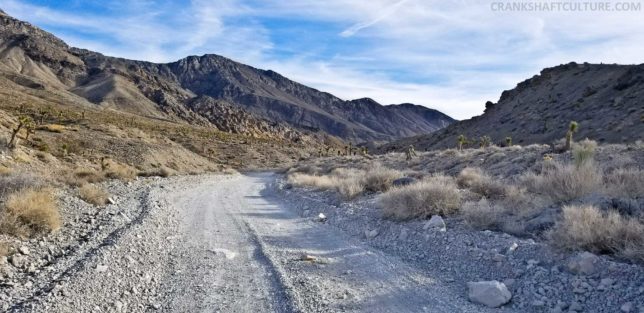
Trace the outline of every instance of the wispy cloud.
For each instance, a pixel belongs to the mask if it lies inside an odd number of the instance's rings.
[[[539,72],[541,68],[569,62],[641,63],[644,52],[644,21],[640,12],[498,12],[491,10],[492,0],[300,0],[296,1],[268,0],[184,0],[180,1],[156,0],[81,2],[74,6],[44,6],[31,1],[1,0],[0,6],[10,14],[50,30],[73,45],[97,50],[109,55],[160,62],[173,61],[190,54],[217,53],[257,67],[271,69],[295,80],[344,98],[371,97],[382,103],[412,102],[436,108],[459,119],[482,113],[485,100],[496,100],[502,91]],[[90,4],[102,6],[94,10],[86,9]]]

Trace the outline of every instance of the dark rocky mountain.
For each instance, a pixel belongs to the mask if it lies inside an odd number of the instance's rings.
[[[579,130],[575,137],[579,139],[588,138],[606,143],[624,143],[644,139],[644,65],[619,65],[570,63],[542,70],[540,74],[518,84],[516,88],[503,92],[497,103],[487,102],[484,114],[473,118],[455,123],[435,133],[402,139],[380,147],[378,151],[400,150],[411,144],[423,150],[456,146],[457,137],[462,134],[468,138],[477,139],[485,135],[490,136],[495,143],[504,144],[506,136],[511,136],[515,144],[545,143],[549,144],[564,137],[570,121],[578,121]]]
[[[237,114],[266,120],[262,127],[284,123],[301,130],[320,131],[356,142],[369,141],[383,141],[433,132],[453,122],[452,118],[435,110],[409,104],[383,106],[370,99],[347,101],[292,81],[273,71],[260,70],[217,55],[191,56],[172,63],[160,64],[109,57],[96,52],[70,47],[58,38],[30,24],[0,13],[0,72],[22,86],[70,92],[99,105],[146,116],[199,123],[208,123],[218,119],[214,114],[223,112],[215,105],[225,103],[228,113],[234,107],[248,111],[249,115]]]

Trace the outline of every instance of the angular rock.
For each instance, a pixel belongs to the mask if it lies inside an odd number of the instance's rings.
[[[24,257],[20,255],[14,254],[9,258],[9,262],[15,267],[19,268],[23,266],[25,262],[25,258]]]
[[[322,213],[320,213],[317,218],[317,221],[320,222],[325,222],[327,221],[327,217]]]
[[[425,230],[431,229],[439,231],[446,231],[446,225],[442,217],[438,215],[433,215],[428,222],[427,221],[423,228]]]
[[[30,253],[30,252],[29,248],[25,246],[21,246],[19,249],[19,252],[24,255],[29,255]]]
[[[468,296],[470,301],[488,306],[489,307],[497,308],[509,302],[512,297],[511,293],[503,283],[493,280],[495,281],[467,282],[468,290]]]
[[[568,262],[567,267],[569,271],[576,274],[587,275],[591,275],[597,271],[597,267],[596,265],[600,258],[589,252],[581,252],[575,256]]]
[[[367,239],[371,239],[377,236],[378,234],[378,230],[376,229],[372,230],[365,230],[365,236]]]

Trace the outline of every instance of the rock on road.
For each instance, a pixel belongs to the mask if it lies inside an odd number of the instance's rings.
[[[110,243],[80,261],[82,265],[55,283],[53,291],[34,298],[13,311],[36,312],[330,312],[488,312],[487,308],[470,303],[465,296],[465,284],[461,294],[435,281],[430,275],[392,255],[385,254],[327,224],[299,217],[271,188],[277,176],[268,172],[247,175],[182,177],[165,180],[153,188],[143,200],[150,208],[146,215],[126,229]]]

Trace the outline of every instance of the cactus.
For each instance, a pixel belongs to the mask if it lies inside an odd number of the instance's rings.
[[[462,134],[460,135],[459,135],[457,139],[458,149],[460,151],[462,151],[464,143],[465,145],[467,141],[467,140],[465,136]]]
[[[571,121],[569,125],[569,128],[566,134],[566,141],[565,150],[567,151],[571,149],[573,140],[573,134],[577,132],[578,128],[578,123],[575,121]]]
[[[512,145],[512,137],[508,136],[505,138],[506,144],[507,147],[511,147]]]

